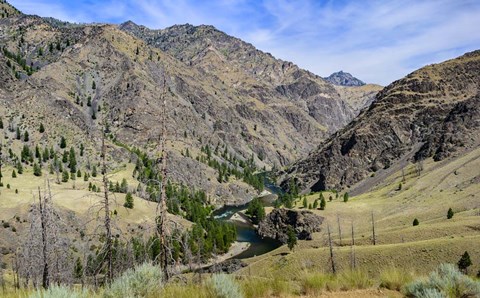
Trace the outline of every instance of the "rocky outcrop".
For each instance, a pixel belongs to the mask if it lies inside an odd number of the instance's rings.
[[[201,270],[202,273],[223,273],[230,274],[235,272],[241,269],[242,268],[247,266],[247,264],[246,263],[239,259],[229,259],[220,263]]]
[[[480,50],[440,64],[427,66],[388,86],[377,95],[373,104],[346,127],[324,142],[306,158],[291,165],[281,178],[283,187],[287,189],[292,178],[302,190],[317,191],[331,189],[345,189],[362,180],[379,170],[389,168],[406,156],[412,156],[414,161],[432,157],[437,161],[473,148],[479,145],[480,131],[478,121],[478,98],[480,90]]]
[[[349,73],[341,71],[331,74],[329,77],[323,78],[327,81],[335,85],[344,86],[362,86],[366,84],[362,81],[356,78],[352,75]]]
[[[317,215],[309,211],[303,210],[300,211],[282,208],[278,208],[273,210],[259,225],[257,231],[260,236],[276,239],[286,244],[288,238],[287,235],[288,227],[291,226],[297,234],[298,239],[303,240],[312,240],[312,233],[319,232],[324,218]]]

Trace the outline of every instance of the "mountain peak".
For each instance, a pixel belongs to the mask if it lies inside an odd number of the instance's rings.
[[[342,70],[338,71],[338,73],[337,71],[324,79],[333,84],[341,86],[362,86],[366,84],[362,81],[356,78],[352,75],[349,73]]]

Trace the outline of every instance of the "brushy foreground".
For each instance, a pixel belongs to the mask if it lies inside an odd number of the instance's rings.
[[[46,291],[40,290],[32,292],[28,295],[24,293],[16,295],[12,293],[6,297],[56,298],[113,297],[170,297],[174,298],[187,297],[249,298],[258,297],[286,297],[299,296],[314,297],[327,293],[332,294],[343,291],[354,291],[383,289],[393,291],[394,295],[421,298],[456,297],[480,297],[480,281],[475,280],[461,273],[455,266],[448,264],[442,264],[426,278],[418,278],[411,272],[405,272],[393,267],[386,268],[377,276],[370,276],[367,272],[360,270],[346,271],[335,274],[316,272],[299,272],[299,276],[294,280],[287,280],[279,276],[273,276],[269,278],[250,276],[240,276],[221,274],[207,275],[201,283],[185,282],[187,281],[163,283],[163,276],[159,268],[150,264],[144,264],[134,269],[129,270],[116,279],[110,286],[96,292],[87,290],[73,289],[62,286],[53,286]]]

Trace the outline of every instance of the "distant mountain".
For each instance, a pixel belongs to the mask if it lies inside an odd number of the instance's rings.
[[[172,181],[207,191],[214,203],[238,203],[250,197],[253,192],[252,181],[247,182],[238,175],[257,169],[280,167],[306,155],[315,145],[346,125],[355,117],[358,109],[343,98],[332,84],[290,62],[282,61],[210,26],[177,25],[161,30],[153,30],[128,22],[121,25],[71,24],[53,19],[21,14],[6,3],[0,2],[3,13],[0,23],[0,33],[0,115],[10,128],[30,132],[29,146],[56,146],[60,135],[65,136],[68,144],[83,145],[87,153],[78,164],[90,165],[97,161],[103,119],[109,124],[109,148],[112,153],[112,170],[132,154],[126,148],[137,148],[153,157],[158,155],[159,134],[163,117],[160,98],[165,74],[167,86],[167,104],[169,176]],[[13,148],[21,147],[9,132],[4,142]],[[45,125],[45,133],[37,134],[39,123]],[[254,168],[245,168],[251,163]]]
[[[304,190],[318,191],[323,190],[352,188],[357,182],[368,181],[367,177],[378,177],[380,172],[397,172],[408,161],[417,162],[430,157],[438,161],[477,148],[480,144],[480,51],[475,51],[445,62],[425,67],[388,86],[377,95],[375,101],[345,128],[339,131],[324,142],[306,158],[299,161],[290,166],[283,177],[283,184],[286,188],[292,179]]]
[[[329,82],[335,85],[342,86],[362,86],[366,84],[362,81],[356,78],[349,73],[341,71],[337,72],[336,72],[325,78],[324,79]]]

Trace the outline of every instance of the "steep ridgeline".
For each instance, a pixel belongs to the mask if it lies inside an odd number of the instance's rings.
[[[145,27],[137,25],[131,22],[125,22],[120,28],[144,40],[150,45],[162,49],[186,64],[211,77],[220,82],[233,93],[244,99],[236,102],[235,109],[239,111],[242,119],[262,125],[268,119],[265,114],[267,110],[272,111],[287,121],[289,126],[294,126],[298,136],[296,141],[298,153],[310,148],[313,140],[327,136],[344,126],[353,118],[354,114],[351,107],[341,98],[332,85],[321,78],[307,71],[301,69],[292,63],[276,59],[271,55],[258,50],[251,45],[237,38],[232,37],[210,26],[177,25],[161,30],[151,30]],[[273,155],[281,146],[277,143],[276,148],[269,148]],[[278,141],[283,142],[283,136],[279,136]],[[283,154],[287,159],[291,156]],[[265,127],[268,131],[272,129]],[[319,132],[319,128],[324,132]]]
[[[329,77],[323,78],[327,81],[335,85],[342,86],[361,86],[365,85],[365,83],[352,75],[349,73],[341,71],[331,74]]]
[[[98,146],[105,112],[108,125],[109,149],[112,153],[111,170],[129,160],[135,161],[131,149],[135,147],[152,158],[156,158],[161,129],[162,109],[161,101],[163,77],[166,69],[169,174],[173,181],[204,190],[210,195],[212,200],[220,199],[219,203],[248,199],[254,191],[255,182],[251,175],[258,168],[280,167],[308,153],[316,144],[349,122],[354,114],[353,109],[341,98],[332,85],[288,62],[280,61],[235,38],[230,37],[211,27],[175,26],[161,31],[153,31],[126,23],[121,28],[133,27],[149,36],[158,36],[151,40],[137,32],[129,34],[113,25],[75,25],[48,18],[11,13],[0,20],[0,114],[8,131],[7,147],[22,148],[15,136],[15,129],[30,132],[29,146],[51,146],[57,144],[60,136],[65,136],[68,144],[84,145],[86,154],[80,162],[89,165],[98,161]],[[36,133],[41,122],[45,127],[45,133]]]
[[[476,51],[442,63],[425,67],[391,84],[378,94],[373,104],[346,127],[335,134],[323,143],[306,158],[295,163],[288,168],[283,179],[283,186],[288,187],[291,178],[304,190],[346,189],[377,171],[387,169],[406,159],[414,161],[432,157],[438,161],[477,147],[480,140],[480,51]]]

